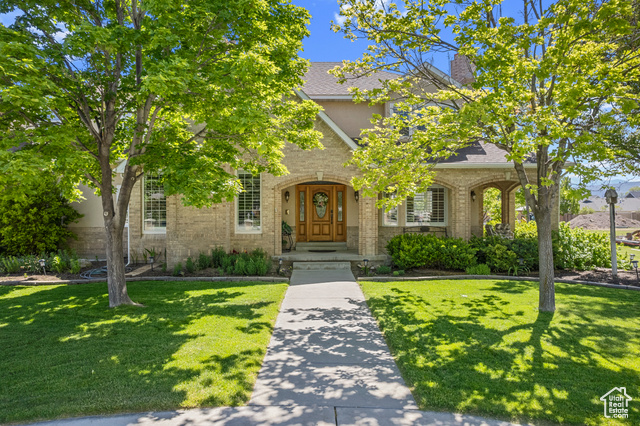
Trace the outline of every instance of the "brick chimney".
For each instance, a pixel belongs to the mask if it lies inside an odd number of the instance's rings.
[[[458,82],[463,85],[469,85],[474,82],[473,72],[475,68],[470,62],[466,56],[456,53],[453,60],[450,62],[451,72],[451,77]]]

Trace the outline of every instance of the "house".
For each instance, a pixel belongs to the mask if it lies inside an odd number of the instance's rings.
[[[515,192],[519,184],[513,165],[505,159],[504,152],[492,145],[474,144],[436,166],[437,174],[433,186],[426,192],[404,201],[400,206],[386,213],[375,206],[376,198],[362,197],[351,185],[351,179],[359,173],[356,168],[343,166],[358,147],[357,141],[362,129],[369,127],[372,114],[392,114],[392,103],[374,106],[354,103],[346,85],[341,85],[328,71],[341,63],[320,62],[312,64],[305,77],[306,84],[296,92],[301,98],[314,100],[325,109],[317,116],[316,127],[323,135],[324,150],[304,151],[293,145],[285,146],[283,161],[289,171],[289,175],[276,177],[266,174],[257,177],[238,170],[238,175],[245,189],[234,202],[225,202],[203,209],[182,206],[178,197],[165,197],[156,177],[147,175],[136,186],[131,197],[127,235],[131,254],[140,257],[145,248],[166,249],[169,265],[219,246],[229,251],[261,248],[276,257],[283,253],[282,220],[293,228],[292,238],[295,244],[314,242],[338,243],[360,258],[384,258],[386,243],[395,235],[403,233],[407,229],[426,225],[447,231],[445,235],[467,239],[474,235],[482,235],[483,191],[491,186],[502,191],[502,222],[515,225]],[[99,201],[85,190],[86,201],[77,206],[86,216],[73,226],[80,238],[72,244],[82,257],[104,257],[104,235]],[[353,84],[363,88],[380,87],[380,80],[394,78],[395,74],[382,72],[373,76],[357,79]],[[452,63],[452,75],[457,67],[456,58]],[[535,163],[526,165],[535,174]]]

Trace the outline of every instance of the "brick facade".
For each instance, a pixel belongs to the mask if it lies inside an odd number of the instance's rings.
[[[237,226],[236,202],[223,202],[212,207],[199,209],[183,206],[177,196],[167,197],[166,233],[144,233],[142,227],[142,181],[134,187],[129,207],[129,220],[132,258],[142,259],[145,249],[154,249],[164,254],[157,261],[163,261],[165,251],[169,267],[220,246],[226,251],[249,251],[259,247],[271,255],[282,254],[281,224],[284,219],[293,229],[293,242],[297,234],[295,218],[299,215],[296,185],[317,182],[332,182],[348,186],[345,196],[347,247],[358,251],[363,257],[386,253],[385,245],[392,237],[403,232],[407,208],[402,204],[398,210],[398,226],[382,226],[382,213],[375,207],[376,199],[362,196],[356,201],[350,182],[359,173],[356,168],[343,166],[351,157],[352,142],[339,133],[326,120],[318,119],[315,126],[324,136],[322,150],[305,151],[292,144],[285,145],[283,162],[289,171],[287,175],[276,177],[266,174],[261,175],[261,204],[260,208],[261,228],[259,232],[248,233]],[[436,167],[435,183],[447,189],[446,229],[449,236],[468,239],[473,235],[482,235],[482,199],[484,190],[490,186],[502,190],[503,206],[503,221],[515,225],[515,191],[519,186],[515,171],[506,164],[495,166],[480,164],[452,165],[442,164]],[[87,257],[104,256],[104,232],[102,228],[75,228],[81,239],[72,244],[80,254]],[[284,200],[286,191],[290,194],[289,201]]]

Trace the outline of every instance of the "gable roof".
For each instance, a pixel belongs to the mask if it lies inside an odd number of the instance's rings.
[[[640,198],[640,191],[629,191],[625,198]]]
[[[480,142],[472,142],[469,146],[462,148],[457,151],[457,155],[454,155],[446,159],[439,161],[436,167],[441,168],[470,167],[497,167],[504,166],[513,167],[513,162],[506,159],[506,152],[493,144],[488,144]],[[535,164],[535,160],[531,158],[523,162],[525,167],[529,167]]]
[[[301,99],[351,99],[350,86],[368,90],[382,87],[382,81],[400,77],[401,75],[386,71],[381,71],[375,74],[356,78],[348,79],[344,84],[340,84],[335,76],[329,74],[329,70],[342,65],[342,62],[312,62],[304,78],[305,84],[296,93]],[[458,151],[457,155],[441,161],[435,166],[439,168],[481,168],[485,167],[512,168],[514,163],[507,160],[505,151],[492,144],[486,144],[479,142],[475,142]],[[354,142],[326,113],[321,112],[318,117],[328,124],[345,143],[350,149],[355,150],[359,147],[358,137]],[[429,71],[451,84],[459,84],[450,77],[430,64]],[[530,167],[535,164],[535,159],[525,161],[525,167]]]
[[[337,78],[327,72],[337,66],[342,65],[342,62],[312,62],[307,72],[304,77],[305,82],[301,90],[311,98],[340,97],[351,97],[349,91],[349,87],[355,87],[368,90],[382,87],[381,80],[387,80],[399,77],[399,75],[386,71],[381,71],[375,74],[347,80],[344,84],[340,84]]]
[[[350,149],[355,150],[359,147],[324,111],[323,111],[318,112],[318,117],[328,125],[338,136]],[[306,95],[306,93],[300,90],[294,89],[295,93],[303,100],[310,100],[309,96]]]

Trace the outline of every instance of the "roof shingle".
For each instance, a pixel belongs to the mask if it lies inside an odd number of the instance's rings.
[[[328,71],[342,64],[341,62],[312,62],[310,67],[304,77],[305,82],[301,90],[310,97],[325,96],[334,96],[349,95],[349,87],[355,87],[368,90],[382,87],[381,81],[387,80],[399,77],[399,75],[385,71],[381,71],[375,74],[355,79],[349,79],[343,84],[338,83],[338,79],[334,76],[328,73]]]

